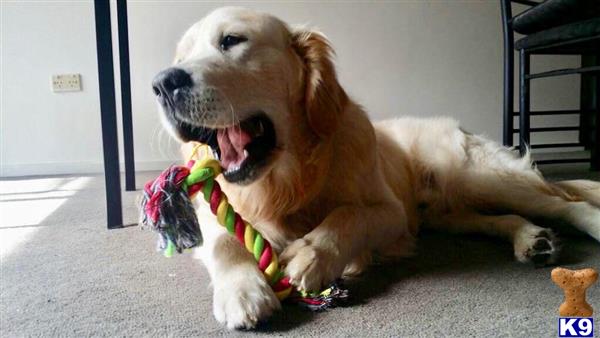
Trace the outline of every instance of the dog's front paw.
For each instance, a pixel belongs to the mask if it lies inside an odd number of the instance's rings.
[[[213,304],[213,310],[215,318],[221,323],[226,325],[228,329],[251,329],[255,327],[258,322],[268,319],[274,311],[280,308],[280,303],[270,286],[266,282],[259,272],[251,270],[250,272],[240,271],[230,271],[225,278],[221,280],[220,284],[215,286]]]
[[[336,260],[337,256],[329,250],[323,249],[310,244],[306,239],[298,239],[283,251],[280,260],[285,267],[285,272],[290,278],[290,282],[301,290],[312,291],[319,291],[323,286],[332,282],[341,275],[343,265],[337,264]]]

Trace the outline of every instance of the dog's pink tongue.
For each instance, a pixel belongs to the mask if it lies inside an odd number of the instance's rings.
[[[244,148],[251,140],[251,136],[241,129],[242,128],[235,126],[237,127],[230,127],[223,129],[219,129],[217,133],[217,138],[219,146],[221,152],[220,157],[221,166],[226,170],[233,166],[239,166],[247,156],[244,153]]]

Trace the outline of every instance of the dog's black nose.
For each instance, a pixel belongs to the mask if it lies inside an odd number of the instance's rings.
[[[157,74],[153,80],[152,85],[153,90],[156,96],[170,102],[175,90],[187,87],[191,87],[193,83],[191,76],[185,71],[179,68],[168,68]]]

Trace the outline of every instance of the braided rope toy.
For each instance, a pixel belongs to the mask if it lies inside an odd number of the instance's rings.
[[[228,233],[234,236],[251,253],[279,300],[283,300],[292,294],[291,300],[316,311],[336,306],[348,297],[347,290],[341,289],[338,284],[334,283],[321,292],[311,293],[304,291],[296,292],[279,264],[278,257],[269,242],[234,210],[215,178],[222,172],[218,161],[209,158],[201,161],[190,160],[186,166],[173,166],[164,171],[158,178],[145,184],[142,202],[142,224],[149,226],[159,234],[158,248],[166,257],[170,257],[175,253],[202,244],[202,235],[191,199],[201,192],[205,201],[209,203],[211,212],[216,215],[218,223],[227,229]]]

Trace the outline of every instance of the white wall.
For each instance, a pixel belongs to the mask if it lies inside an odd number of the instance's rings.
[[[369,3],[329,3],[325,4],[293,2],[267,3],[253,2],[236,4],[270,12],[291,23],[307,23],[320,28],[332,41],[338,53],[337,61],[341,81],[351,95],[366,107],[374,119],[408,114],[426,116],[445,114],[459,118],[467,129],[485,134],[497,140],[501,137],[502,42],[499,1],[449,1],[436,1]],[[2,73],[0,169],[3,175],[101,171],[101,148],[93,8],[93,3],[44,3],[2,2]],[[134,128],[136,160],[141,169],[159,169],[177,158],[174,143],[161,131],[150,83],[154,74],[171,63],[175,43],[188,26],[222,3],[130,1],[128,6]],[[550,109],[573,108],[578,105],[578,77],[565,77],[534,83],[533,109]],[[49,75],[63,72],[80,72],[85,86],[83,92],[58,94],[50,93]],[[535,57],[532,69],[538,71],[556,66],[577,66],[579,58],[575,57]],[[574,139],[574,135],[545,135],[547,141],[561,142]]]
[[[28,3],[22,2],[16,3],[2,2],[1,25],[1,110],[0,151],[1,173],[11,175],[53,172],[67,172],[72,168],[81,171],[96,170],[101,155],[99,106],[95,50],[95,36],[93,16],[93,6],[89,3],[52,3],[46,2]],[[50,89],[50,76],[54,73],[82,73],[83,92],[53,94]]]

